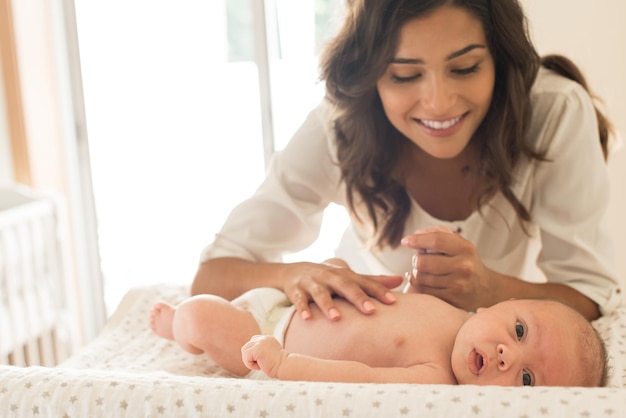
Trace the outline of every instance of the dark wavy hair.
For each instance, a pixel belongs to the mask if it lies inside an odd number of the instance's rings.
[[[410,210],[410,199],[403,185],[393,176],[404,145],[408,140],[393,127],[385,115],[376,85],[396,52],[400,28],[409,20],[425,16],[444,4],[466,9],[481,22],[495,65],[495,83],[491,107],[475,134],[480,156],[479,175],[486,186],[475,194],[475,204],[478,209],[497,191],[501,191],[523,221],[530,221],[530,214],[511,191],[514,168],[522,156],[542,160],[544,156],[525,142],[525,135],[530,119],[530,90],[542,62],[529,37],[525,16],[518,0],[351,0],[349,4],[346,18],[338,34],[327,46],[322,56],[320,67],[321,79],[325,81],[327,98],[335,107],[334,127],[337,141],[338,163],[347,188],[347,197],[350,209],[356,217],[355,199],[361,199],[376,232],[378,246],[397,246],[404,232],[404,226]],[[551,56],[550,68],[562,73],[586,86],[584,79],[573,63],[559,56]],[[606,120],[602,119],[601,135],[604,148],[608,134]]]

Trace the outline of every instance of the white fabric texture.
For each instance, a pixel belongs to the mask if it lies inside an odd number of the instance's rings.
[[[189,295],[189,288],[165,285],[135,289],[129,292],[98,338],[59,367],[28,367],[0,366],[0,415],[7,418],[38,417],[265,417],[349,418],[382,417],[566,417],[609,418],[626,416],[626,355],[626,307],[620,307],[610,315],[593,322],[607,346],[611,371],[608,388],[524,387],[388,384],[361,384],[281,381],[235,378],[203,355],[191,355],[173,342],[156,336],[148,327],[150,308],[156,300],[164,300],[176,305]]]
[[[458,231],[475,245],[485,264],[496,271],[533,282],[549,281],[569,285],[598,303],[605,314],[623,302],[605,212],[609,196],[608,173],[597,135],[597,122],[591,99],[581,86],[542,68],[532,90],[532,123],[526,139],[539,151],[545,151],[549,162],[522,161],[515,174],[514,193],[531,214],[533,221],[526,234],[512,207],[502,194],[496,194],[487,205],[464,220],[449,222],[434,218],[414,202],[405,228],[406,235],[424,227],[443,225]],[[324,209],[331,202],[346,206],[345,186],[340,180],[340,172],[335,162],[336,152],[328,105],[323,101],[309,116],[286,147],[275,155],[265,180],[252,197],[235,207],[212,243],[202,251],[201,261],[224,256],[239,257],[253,261],[279,261],[285,253],[298,251],[310,245],[318,236]],[[362,273],[381,274],[402,274],[410,269],[412,251],[402,248],[380,250],[368,244],[372,238],[367,226],[353,221],[336,253]]]

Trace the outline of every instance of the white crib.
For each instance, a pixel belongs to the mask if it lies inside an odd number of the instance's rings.
[[[54,366],[69,356],[71,338],[68,323],[67,284],[63,274],[64,265],[59,238],[59,205],[54,197],[20,186],[0,187],[0,364],[9,364],[19,366],[33,365]]]

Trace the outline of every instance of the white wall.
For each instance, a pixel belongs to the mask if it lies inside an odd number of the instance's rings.
[[[626,26],[624,22],[626,15],[626,0],[522,0],[527,13],[533,38],[537,48],[541,54],[562,53],[575,61],[584,72],[593,91],[603,99],[611,119],[624,138],[626,138],[626,81],[623,74],[626,67],[626,48],[623,43],[626,38]],[[626,194],[624,184],[626,180],[626,145],[610,158],[609,166],[612,188],[612,202],[609,212],[609,221],[612,226],[617,247],[617,261],[622,280],[626,283],[626,212]]]

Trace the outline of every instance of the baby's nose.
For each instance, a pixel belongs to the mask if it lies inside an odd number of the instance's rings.
[[[497,358],[498,362],[497,363],[499,370],[505,371],[512,367],[516,360],[517,355],[514,350],[510,349],[509,347],[504,344],[498,344],[497,349]]]

